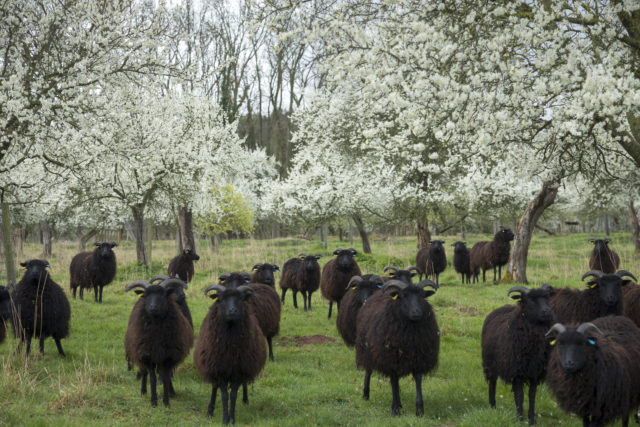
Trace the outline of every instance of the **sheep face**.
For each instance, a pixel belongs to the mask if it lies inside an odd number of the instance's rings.
[[[396,304],[397,306],[396,310],[404,317],[408,319],[412,322],[417,322],[421,321],[424,315],[427,303],[424,299],[434,294],[435,291],[431,289],[425,290],[420,287],[410,285],[403,288],[399,288],[395,287],[389,288],[386,292],[393,301],[392,304]]]
[[[164,318],[166,315],[168,310],[169,304],[167,297],[173,293],[175,289],[166,289],[159,285],[150,285],[145,290],[137,289],[134,292],[144,298],[144,308],[147,314],[154,318]]]
[[[623,279],[615,274],[605,274],[595,280],[588,282],[587,286],[590,289],[596,289],[599,293],[600,299],[606,306],[608,310],[608,314],[619,314],[618,306],[622,303],[622,287],[630,283],[630,280]]]
[[[98,253],[101,258],[109,258],[115,255],[112,249],[118,245],[114,242],[95,242],[94,245],[97,249]]]
[[[20,263],[21,266],[26,269],[23,277],[23,281],[28,282],[40,283],[44,283],[49,275],[48,268],[50,268],[50,264],[45,260],[28,260],[28,261]]]
[[[0,286],[0,319],[6,321],[10,319],[12,314],[11,305],[11,299],[9,293],[4,286]]]
[[[278,265],[274,264],[267,263],[263,264],[259,263],[253,266],[252,272],[260,278],[255,281],[274,287],[275,283],[274,273],[279,271]]]
[[[307,271],[311,272],[315,270],[318,261],[321,257],[322,256],[318,254],[312,255],[300,254],[299,256],[302,261],[303,259],[303,268]]]
[[[397,267],[393,266],[388,266],[384,268],[384,272],[389,271],[389,278],[392,279],[399,280],[403,282],[408,284],[412,284],[412,278],[419,274],[418,269],[414,266],[409,267],[407,270],[402,270]]]
[[[592,239],[588,239],[594,244],[594,252],[605,253],[609,251],[610,250],[608,246],[608,243],[612,240],[609,238],[602,239],[598,239],[590,238]]]
[[[214,302],[214,304],[218,304],[225,322],[232,324],[242,319],[245,314],[245,302],[254,295],[255,291],[250,287],[242,285],[238,287],[227,287],[223,290],[218,290],[218,293],[210,295],[210,297]]]
[[[522,308],[522,311],[527,321],[533,324],[549,325],[553,319],[553,315],[549,303],[550,294],[546,287],[541,289],[534,289],[527,292],[516,292],[510,295],[510,297],[519,303]]]
[[[230,273],[224,273],[219,276],[219,284],[224,286],[228,288],[236,288],[240,286],[245,285],[250,282],[250,275],[245,272],[234,272]]]
[[[193,261],[198,261],[200,258],[194,251],[188,248],[185,248],[183,251],[183,255],[185,256],[189,259]]]
[[[549,344],[555,348],[560,358],[562,369],[569,374],[578,372],[583,369],[587,361],[591,358],[597,343],[596,338],[584,332],[580,331],[580,327],[567,327],[564,331],[556,336]]]
[[[354,276],[350,281],[346,289],[353,289],[356,293],[356,297],[360,304],[362,306],[370,296],[381,289],[385,281],[379,275],[365,275],[364,277]]]
[[[466,242],[459,241],[454,243],[454,253],[459,254],[468,252],[467,251]]]
[[[507,228],[502,228],[495,234],[494,238],[503,242],[509,242],[514,240],[514,234],[511,229]]]
[[[444,246],[445,241],[441,240],[433,240],[429,242],[431,246],[430,252],[436,254],[440,254],[444,253]]]
[[[337,265],[340,270],[347,271],[351,270],[355,266],[355,262],[353,258],[357,255],[357,251],[353,248],[346,249],[342,249],[338,248],[332,254],[337,256]]]

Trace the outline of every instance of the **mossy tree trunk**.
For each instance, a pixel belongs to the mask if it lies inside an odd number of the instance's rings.
[[[12,229],[10,219],[10,213],[9,204],[3,200],[1,204],[2,212],[2,222],[4,258],[7,275],[7,286],[11,291],[16,283],[16,275],[15,260],[12,242]]]
[[[51,229],[47,221],[40,221],[39,225],[40,227],[41,238],[41,242],[43,246],[43,254],[42,252],[44,258],[51,256],[52,252],[52,236]]]
[[[356,226],[360,235],[362,241],[363,251],[365,253],[371,253],[371,248],[369,239],[368,234],[366,230],[365,225],[362,219],[359,215],[353,215],[353,219]]]
[[[638,254],[640,253],[640,226],[637,213],[632,200],[630,200],[629,205],[629,211],[631,222],[633,229],[633,239],[635,247],[635,253]]]
[[[431,235],[429,229],[429,224],[426,214],[417,219],[417,244],[418,250],[428,246],[431,239]]]
[[[195,241],[193,230],[193,215],[192,210],[184,206],[179,208],[179,221],[180,231],[182,242],[182,248],[188,248],[196,252]]]
[[[136,241],[136,254],[138,263],[148,268],[150,265],[145,248],[146,235],[147,231],[145,226],[144,217],[144,204],[138,204],[131,207],[133,219],[133,234]]]

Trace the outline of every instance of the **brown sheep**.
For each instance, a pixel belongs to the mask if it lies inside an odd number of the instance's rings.
[[[329,307],[328,318],[331,318],[332,308],[333,302],[336,302],[339,311],[340,302],[346,291],[346,287],[353,276],[361,276],[361,271],[355,259],[357,252],[354,248],[344,249],[337,248],[332,254],[338,256],[327,262],[323,268],[320,283],[320,287],[323,297],[329,301]]]
[[[470,251],[470,269],[473,276],[473,284],[480,280],[478,278],[480,268],[483,272],[483,282],[486,282],[486,270],[493,268],[494,276],[494,283],[498,282],[502,276],[501,271],[502,266],[508,262],[510,250],[510,242],[515,238],[513,233],[509,228],[500,227],[499,231],[495,234],[492,241],[482,241],[475,244]]]

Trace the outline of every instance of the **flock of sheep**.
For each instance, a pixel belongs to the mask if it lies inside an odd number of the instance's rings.
[[[281,310],[288,289],[293,293],[293,304],[297,308],[297,293],[302,293],[304,310],[311,310],[311,295],[319,288],[329,302],[329,319],[334,301],[338,310],[336,327],[348,347],[355,347],[356,366],[364,371],[363,398],[369,399],[371,374],[375,371],[390,379],[392,391],[392,414],[400,414],[399,378],[412,374],[416,387],[416,415],[424,414],[421,379],[438,365],[440,334],[436,316],[427,299],[439,289],[439,275],[446,266],[443,241],[436,240],[417,253],[416,266],[404,270],[392,265],[384,269],[385,276],[362,273],[356,261],[356,249],[337,249],[320,272],[319,255],[303,254],[285,262],[280,280],[281,296],[275,290],[276,263],[256,263],[251,273],[237,272],[220,274],[218,283],[207,286],[203,293],[213,301],[195,340],[194,363],[203,380],[213,385],[207,416],[213,415],[218,388],[222,397],[223,423],[235,423],[235,406],[240,385],[243,391],[243,402],[248,402],[247,384],[253,381],[264,367],[267,356],[274,361],[272,339],[279,331]],[[545,379],[562,409],[582,417],[584,425],[602,425],[619,418],[626,427],[629,416],[640,404],[640,287],[629,279],[637,280],[629,271],[618,270],[620,259],[608,246],[610,239],[591,239],[594,244],[589,270],[581,279],[588,279],[586,290],[556,289],[547,284],[535,290],[516,285],[506,294],[517,303],[500,307],[487,315],[482,330],[482,365],[489,387],[489,403],[494,408],[497,378],[512,385],[518,417],[523,418],[524,384],[529,386],[528,423],[535,424],[535,398],[537,386]],[[187,357],[194,342],[194,326],[184,293],[194,273],[193,262],[200,258],[188,248],[169,263],[168,274],[132,282],[124,288],[139,295],[129,318],[124,344],[129,369],[136,364],[143,394],[147,393],[147,377],[151,388],[151,405],[156,407],[158,376],[163,385],[163,403],[166,407],[175,392],[172,381],[175,368]],[[26,342],[26,355],[30,352],[31,339],[37,336],[42,353],[46,337],[53,337],[60,355],[65,355],[60,341],[69,334],[70,306],[65,291],[49,277],[45,260],[30,260],[20,264],[27,270],[11,294],[0,285],[0,342],[6,338],[6,324],[12,322],[15,336],[19,338],[18,353]],[[454,267],[462,276],[463,283],[478,280],[480,270],[494,269],[494,282],[501,277],[501,267],[507,263],[513,232],[502,227],[491,241],[477,243],[470,251],[462,241],[454,244]],[[95,250],[75,255],[70,266],[70,283],[74,299],[77,289],[93,288],[96,302],[102,302],[102,288],[113,280],[116,270],[115,243],[97,243]],[[420,282],[412,283],[418,274]]]

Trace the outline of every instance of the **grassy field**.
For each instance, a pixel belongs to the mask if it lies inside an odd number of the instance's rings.
[[[510,284],[462,285],[450,264],[440,278],[441,288],[430,300],[435,309],[441,331],[441,349],[438,368],[423,381],[425,416],[415,417],[415,387],[409,376],[401,380],[402,416],[391,417],[391,389],[387,380],[374,373],[371,384],[371,401],[361,399],[363,372],[356,370],[354,352],[343,344],[335,328],[335,317],[327,321],[328,304],[317,292],[313,297],[313,311],[294,310],[289,294],[283,310],[280,335],[274,339],[275,362],[267,362],[265,369],[249,390],[249,405],[237,404],[236,422],[245,425],[369,425],[508,426],[517,424],[511,388],[499,383],[497,394],[497,410],[490,409],[487,400],[487,387],[481,370],[480,333],[484,317],[492,310],[511,301],[505,296]],[[148,395],[141,397],[134,373],[126,370],[123,342],[128,316],[137,296],[124,293],[124,287],[131,281],[164,272],[174,249],[173,242],[154,242],[152,271],[146,272],[135,264],[135,248],[133,242],[122,242],[116,249],[119,267],[115,281],[105,288],[102,305],[94,304],[92,291],[81,301],[70,298],[68,266],[75,251],[76,243],[56,242],[50,260],[53,278],[68,292],[72,313],[70,336],[62,342],[68,358],[59,357],[52,339],[46,340],[44,357],[37,352],[37,340],[30,358],[14,354],[17,342],[10,338],[0,345],[0,425],[201,425],[222,422],[220,397],[211,421],[204,417],[212,388],[200,380],[191,356],[177,369],[174,379],[177,396],[171,400],[171,408],[151,408]],[[196,264],[196,275],[187,294],[197,333],[211,301],[201,293],[205,286],[214,282],[222,271],[249,270],[255,262],[275,262],[282,266],[287,259],[301,252],[324,254],[321,264],[329,260],[333,248],[350,246],[333,239],[326,250],[317,242],[292,239],[266,241],[244,240],[223,242],[220,252],[212,255],[205,247],[200,249],[201,260]],[[555,286],[581,286],[580,277],[588,268],[589,236],[580,234],[556,237],[536,234],[530,250],[528,274],[533,286],[548,282]],[[387,264],[406,267],[415,261],[415,238],[380,240],[373,239],[373,255],[359,255],[357,259],[364,273],[380,273]],[[538,426],[581,425],[581,421],[562,412],[544,385],[539,390],[537,402]],[[613,248],[621,255],[621,267],[635,274],[640,273],[629,235],[615,234]],[[40,245],[26,245],[24,259],[39,257]],[[448,257],[451,264],[453,236],[445,236]],[[468,236],[469,246],[490,236]],[[310,345],[303,337],[317,335]]]

